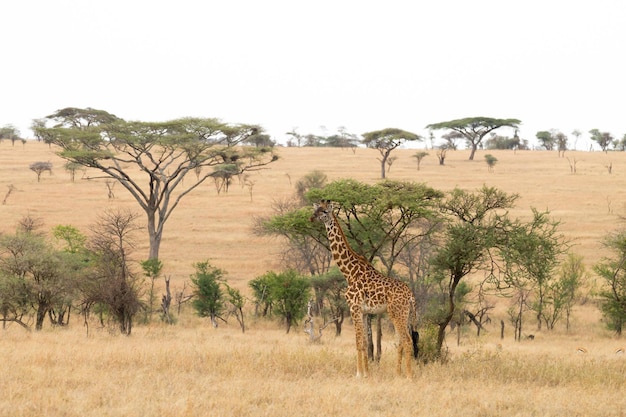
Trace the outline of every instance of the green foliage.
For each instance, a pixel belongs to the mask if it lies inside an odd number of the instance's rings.
[[[211,265],[208,261],[195,263],[194,267],[196,272],[190,276],[194,289],[194,297],[192,301],[192,305],[196,312],[201,317],[209,317],[213,326],[217,328],[218,324],[217,319],[223,319],[221,316],[225,309],[225,302],[223,290],[221,289],[220,282],[223,281],[224,271]]]
[[[488,166],[489,171],[492,171],[498,161],[496,157],[490,154],[486,154],[484,157],[485,157],[485,160]]]
[[[139,262],[145,275],[150,281],[150,287],[148,295],[148,307],[146,310],[145,320],[148,324],[150,322],[152,317],[152,313],[154,310],[154,305],[156,301],[156,297],[154,288],[155,282],[160,275],[163,268],[162,262],[159,259],[154,258]]]
[[[37,138],[58,146],[60,156],[70,162],[101,171],[105,176],[117,181],[134,197],[147,216],[150,251],[149,258],[157,258],[165,222],[183,197],[209,178],[216,178],[219,189],[228,188],[231,176],[258,169],[278,159],[271,148],[239,146],[253,136],[261,134],[262,130],[259,126],[242,124],[231,125],[212,118],[184,118],[161,122],[126,121],[102,110],[92,109],[64,108],[47,117],[48,121],[56,122],[53,127],[46,127],[46,120],[40,119],[35,121],[32,128]],[[197,173],[197,181],[183,181],[189,172]],[[203,167],[216,167],[216,171],[208,170],[200,175]]]
[[[515,136],[512,138],[498,135],[494,135],[485,141],[485,149],[518,149],[523,147],[519,137]]]
[[[270,292],[274,307],[274,312],[280,316],[285,320],[287,333],[289,333],[291,326],[298,323],[304,317],[306,305],[310,297],[310,283],[307,279],[299,275],[296,271],[289,270],[284,272],[276,274],[270,272],[271,276],[270,285]]]
[[[0,141],[4,139],[12,140],[11,141],[14,146],[15,141],[19,140],[21,135],[19,129],[18,130],[15,126],[8,124],[0,128]]]
[[[263,275],[252,280],[249,285],[253,289],[255,300],[260,306],[262,304],[266,306],[265,311],[269,310],[268,306],[272,306],[272,312],[280,317],[285,321],[287,334],[291,327],[304,317],[306,305],[310,297],[310,284],[309,280],[303,277],[293,270],[290,270],[279,273],[270,271]]]
[[[601,132],[597,129],[593,129],[589,131],[591,140],[595,141],[601,148],[603,152],[607,152],[610,145],[613,143],[614,139],[612,135],[608,132]]]
[[[416,159],[417,165],[417,169],[419,172],[420,168],[421,162],[425,156],[426,157],[428,154],[428,152],[424,151],[418,151],[412,156]]]
[[[272,275],[268,273],[249,281],[248,285],[251,289],[253,293],[253,297],[255,304],[255,315],[261,315],[264,317],[271,313],[271,310],[273,302],[272,295],[270,289],[271,285]]]
[[[345,223],[343,229],[353,249],[370,261],[378,259],[385,265],[387,275],[391,272],[400,252],[411,242],[432,232],[433,224],[438,223],[437,204],[444,194],[434,189],[419,183],[396,181],[385,181],[372,185],[365,184],[351,179],[333,181],[322,189],[313,189],[306,196],[311,201],[330,200],[336,203],[339,208],[339,219]],[[326,242],[323,226],[315,224],[318,229]]]
[[[363,134],[363,142],[367,147],[377,149],[381,156],[380,160],[381,164],[381,178],[385,178],[386,171],[385,166],[392,151],[407,141],[414,141],[423,140],[420,136],[414,133],[395,128],[387,128],[385,129],[364,133]]]
[[[441,205],[441,210],[452,217],[444,232],[443,241],[438,250],[431,259],[431,263],[434,269],[434,273],[439,275],[443,284],[442,293],[446,295],[444,312],[437,323],[439,327],[438,340],[438,349],[442,348],[445,335],[445,329],[454,316],[458,297],[456,292],[464,290],[464,286],[460,286],[462,279],[473,271],[483,266],[484,262],[488,259],[489,250],[497,244],[498,233],[506,223],[507,218],[497,213],[511,207],[518,197],[516,194],[509,195],[494,188],[486,186],[474,193],[459,189],[453,190],[448,197]]]
[[[419,360],[425,364],[437,361],[445,362],[447,358],[447,352],[438,346],[438,326],[434,323],[426,321],[420,327],[418,348],[419,346]]]
[[[536,136],[539,141],[541,146],[547,150],[553,150],[556,141],[551,132],[547,131],[537,131]]]
[[[475,152],[485,136],[489,133],[501,127],[508,127],[517,128],[521,122],[519,119],[502,119],[483,117],[470,117],[431,124],[426,126],[427,129],[438,130],[442,129],[451,130],[460,134],[464,137],[471,146],[471,151],[469,159],[473,160]]]
[[[55,250],[45,239],[42,235],[31,232],[18,231],[15,235],[4,235],[0,237],[0,279],[5,292],[2,297],[2,309],[11,316],[11,320],[19,322],[24,314],[35,312],[35,330],[41,330],[46,316],[53,318],[55,324],[65,325],[67,318],[66,314],[74,294],[75,276],[74,270],[80,268],[80,262],[69,253]]]
[[[86,236],[73,226],[69,225],[58,225],[54,227],[52,232],[54,237],[59,241],[63,241],[66,246],[65,250],[71,253],[76,253],[85,250]]]
[[[337,266],[333,266],[327,273],[311,277],[310,281],[315,295],[316,306],[320,314],[324,317],[324,321],[335,319],[336,333],[338,337],[341,333],[341,327],[345,315],[349,310],[344,294],[347,287],[347,281]]]
[[[603,244],[612,252],[612,256],[606,258],[594,266],[594,270],[599,277],[603,280],[603,284],[599,294],[601,301],[601,309],[608,328],[621,335],[626,323],[626,232],[621,231],[608,237]]]

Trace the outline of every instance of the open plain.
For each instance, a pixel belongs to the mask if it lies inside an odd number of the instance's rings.
[[[340,338],[324,332],[321,343],[311,344],[298,327],[287,335],[279,323],[254,318],[248,306],[248,330],[242,334],[236,321],[215,329],[185,308],[173,327],[159,323],[135,327],[130,337],[92,328],[88,336],[79,317],[73,317],[68,328],[51,328],[47,322],[38,334],[12,324],[0,332],[0,352],[4,361],[0,386],[0,415],[25,416],[333,416],[626,416],[626,357],[614,353],[626,343],[605,330],[592,295],[584,305],[576,306],[570,332],[563,328],[535,333],[535,340],[514,341],[512,331],[499,338],[499,322],[506,319],[506,300],[501,300],[487,333],[477,338],[469,327],[457,347],[455,335],[448,338],[449,360],[444,364],[417,365],[412,380],[394,376],[394,337],[385,333],[382,359],[368,379],[355,379],[354,336],[348,322]],[[479,151],[471,162],[466,151],[450,151],[443,167],[431,149],[418,170],[412,149],[399,149],[392,154],[398,157],[387,176],[391,179],[422,182],[446,192],[456,187],[472,190],[487,184],[520,196],[512,215],[527,218],[532,207],[545,210],[562,222],[560,229],[574,244],[572,251],[583,256],[588,269],[608,254],[601,244],[605,235],[624,226],[621,217],[626,213],[626,152],[566,152],[564,158],[547,151]],[[325,173],[330,181],[347,177],[372,184],[380,179],[376,149],[277,148],[280,159],[265,170],[250,174],[248,186],[233,184],[228,193],[219,194],[209,181],[182,200],[165,227],[160,256],[175,291],[187,283],[195,262],[207,260],[227,272],[228,283],[247,293],[247,282],[269,270],[280,270],[281,240],[256,236],[251,232],[255,217],[271,215],[274,202],[291,197],[296,180],[316,169]],[[17,222],[26,214],[41,220],[47,232],[56,225],[71,225],[89,235],[89,227],[105,209],[128,208],[144,216],[134,199],[118,184],[113,186],[114,198],[108,198],[105,180],[95,172],[80,172],[72,182],[54,148],[39,142],[15,143],[0,141],[0,199],[7,198],[0,208],[2,233],[14,233]],[[134,260],[144,260],[148,255],[147,233],[138,233]],[[28,165],[41,160],[53,163],[52,174],[44,173],[39,182]],[[484,156],[487,152],[499,159],[492,173],[488,170]],[[590,272],[587,290],[599,284]]]

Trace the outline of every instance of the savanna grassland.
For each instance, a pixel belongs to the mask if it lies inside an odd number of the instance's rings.
[[[455,334],[448,337],[448,363],[415,366],[413,380],[395,376],[394,336],[386,332],[383,338],[383,357],[368,379],[356,379],[353,328],[346,322],[341,338],[325,331],[321,344],[310,344],[305,334],[296,328],[286,335],[280,324],[246,316],[248,328],[244,335],[235,321],[215,329],[185,307],[175,326],[156,324],[135,327],[130,338],[92,326],[88,335],[79,317],[73,317],[67,329],[53,329],[46,323],[42,332],[28,332],[14,324],[0,331],[0,352],[3,362],[0,384],[0,415],[25,416],[314,416],[326,415],[357,416],[626,416],[626,358],[613,352],[626,344],[605,330],[591,295],[585,304],[576,307],[569,334],[560,326],[554,331],[535,332],[536,339],[514,342],[511,328],[500,341],[499,322],[506,317],[507,300],[500,299],[487,332],[478,339],[469,327],[457,347]],[[292,196],[296,180],[316,169],[324,172],[330,180],[350,177],[370,184],[379,180],[378,151],[301,148],[284,148],[278,150],[281,159],[266,170],[251,174],[252,187],[234,183],[228,193],[218,195],[212,183],[206,183],[182,201],[166,225],[160,255],[174,291],[181,289],[193,270],[193,263],[205,260],[226,271],[229,283],[247,293],[247,282],[266,271],[280,269],[281,240],[252,235],[254,217],[271,215],[274,202]],[[396,150],[397,158],[388,175],[389,179],[419,181],[444,191],[459,187],[470,190],[486,185],[521,195],[511,215],[528,217],[532,206],[549,212],[562,222],[560,230],[575,243],[571,251],[583,256],[588,269],[607,254],[600,241],[607,233],[623,226],[620,216],[626,213],[626,153],[570,152],[560,159],[555,152],[527,151],[488,151],[498,159],[494,172],[488,172],[483,150],[470,162],[466,151],[449,152],[445,166],[439,166],[433,150],[422,162],[418,172],[413,150]],[[143,215],[133,198],[118,184],[113,187],[115,198],[108,198],[105,179],[83,179],[80,172],[73,183],[53,149],[42,143],[15,144],[0,141],[0,201],[12,184],[15,189],[1,206],[0,233],[14,233],[18,221],[25,215],[41,219],[44,231],[68,223],[86,233],[105,209],[129,208]],[[53,162],[53,174],[43,173],[40,183],[28,166],[37,161]],[[135,260],[147,258],[147,234],[136,234]],[[587,290],[598,284],[590,273]],[[86,172],[83,177],[98,177],[96,172]],[[577,353],[577,347],[586,347],[587,353]],[[526,330],[535,330],[527,319]],[[576,174],[569,169],[575,160]]]

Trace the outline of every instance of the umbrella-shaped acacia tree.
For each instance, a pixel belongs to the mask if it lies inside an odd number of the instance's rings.
[[[206,167],[235,166],[238,173],[260,169],[278,158],[270,148],[240,146],[249,138],[260,133],[261,127],[253,125],[231,125],[212,118],[184,118],[163,122],[125,121],[105,111],[93,109],[65,108],[45,118],[33,121],[33,130],[39,139],[62,148],[58,155],[71,162],[101,171],[105,177],[118,181],[137,201],[146,214],[150,248],[149,259],[158,258],[163,229],[167,220],[182,198],[213,175],[214,171]],[[195,180],[182,182],[190,171],[197,175],[189,176]],[[52,127],[47,127],[47,122],[56,122]]]
[[[485,136],[492,131],[501,127],[507,127],[518,128],[521,121],[517,119],[500,119],[484,117],[471,117],[466,118],[437,123],[426,126],[426,128],[435,130],[442,129],[448,129],[458,133],[463,136],[471,147],[471,152],[468,160],[473,160],[476,151]]]

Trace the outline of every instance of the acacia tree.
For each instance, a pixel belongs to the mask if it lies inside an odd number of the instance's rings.
[[[503,278],[506,287],[511,288],[519,294],[524,294],[525,301],[519,303],[518,317],[520,318],[518,329],[518,338],[521,333],[521,319],[522,309],[528,307],[536,313],[537,329],[541,331],[542,321],[551,330],[563,314],[566,288],[561,286],[567,283],[559,279],[557,271],[561,256],[568,249],[568,243],[558,230],[559,222],[551,219],[548,212],[540,212],[533,208],[533,217],[529,222],[513,221],[501,229],[505,232],[498,243],[499,254],[504,261],[505,267]]]
[[[601,148],[603,152],[607,153],[609,146],[613,143],[614,139],[612,135],[608,132],[601,132],[597,129],[593,129],[589,131],[591,139],[597,143]]]
[[[603,258],[603,260],[594,266],[594,270],[603,281],[602,288],[600,292],[601,302],[601,309],[608,328],[615,331],[617,335],[621,335],[626,324],[626,232],[621,231],[608,236],[603,243],[612,252],[611,256]]]
[[[12,146],[14,146],[16,141],[21,139],[20,136],[20,131],[14,126],[9,124],[0,128],[0,141],[4,139],[8,139],[12,141]]]
[[[471,147],[471,152],[468,160],[473,160],[476,151],[485,136],[489,133],[501,127],[508,127],[517,128],[521,121],[517,119],[501,119],[482,117],[472,117],[430,124],[426,128],[435,130],[448,129],[456,132],[463,136]]]
[[[79,258],[71,253],[57,250],[47,241],[43,234],[20,225],[17,232],[13,235],[6,235],[0,236],[0,286],[5,291],[0,298],[0,310],[2,310],[3,321],[15,321],[27,327],[20,319],[24,314],[34,310],[35,316],[35,330],[41,330],[47,315],[54,325],[66,325],[69,318],[69,307],[72,301],[75,275],[74,271],[79,268]],[[26,217],[21,224],[32,224],[34,220]]]
[[[407,141],[419,141],[423,139],[420,136],[416,134],[396,128],[386,128],[386,129],[363,133],[363,142],[367,147],[377,149],[382,157],[378,160],[381,162],[381,178],[385,179],[386,168],[387,162],[392,151]]]
[[[401,255],[434,232],[440,220],[436,212],[437,203],[443,194],[435,189],[419,184],[408,182],[386,181],[373,185],[368,185],[352,180],[339,180],[327,185],[321,189],[311,189],[306,195],[310,201],[329,199],[337,203],[339,210],[338,216],[342,224],[343,229],[354,250],[371,262],[375,259],[382,265],[384,273],[389,276],[397,276],[393,266],[400,261]],[[265,222],[263,226],[267,233],[277,234],[287,237],[290,241],[305,236],[317,243],[316,250],[323,248],[326,254],[330,253],[326,232],[323,226],[309,221],[312,211],[308,207],[279,215]],[[372,354],[371,332],[369,332],[370,354]]]
[[[203,168],[236,167],[236,174],[260,169],[278,158],[269,148],[239,146],[252,136],[261,134],[261,127],[253,125],[231,125],[212,118],[185,118],[162,122],[128,122],[102,110],[70,108],[64,108],[43,119],[35,120],[32,127],[37,138],[60,147],[59,155],[68,161],[100,171],[107,178],[113,178],[129,191],[146,213],[150,247],[149,259],[158,258],[163,231],[166,222],[182,198],[215,174],[213,170],[207,169],[202,173]],[[195,173],[195,180],[183,182],[189,172]],[[55,122],[54,126],[46,128],[46,122]]]
[[[482,267],[488,258],[489,249],[495,245],[498,233],[507,218],[497,214],[499,210],[510,208],[518,197],[516,194],[509,195],[494,188],[485,186],[477,192],[473,193],[458,189],[453,190],[441,206],[441,210],[450,216],[450,222],[445,229],[443,242],[434,255],[431,261],[434,270],[433,274],[439,282],[445,295],[445,301],[442,306],[437,322],[438,330],[436,346],[437,355],[440,355],[445,337],[445,330],[455,315],[457,304],[459,297],[458,291],[463,290],[462,279],[472,272]]]

